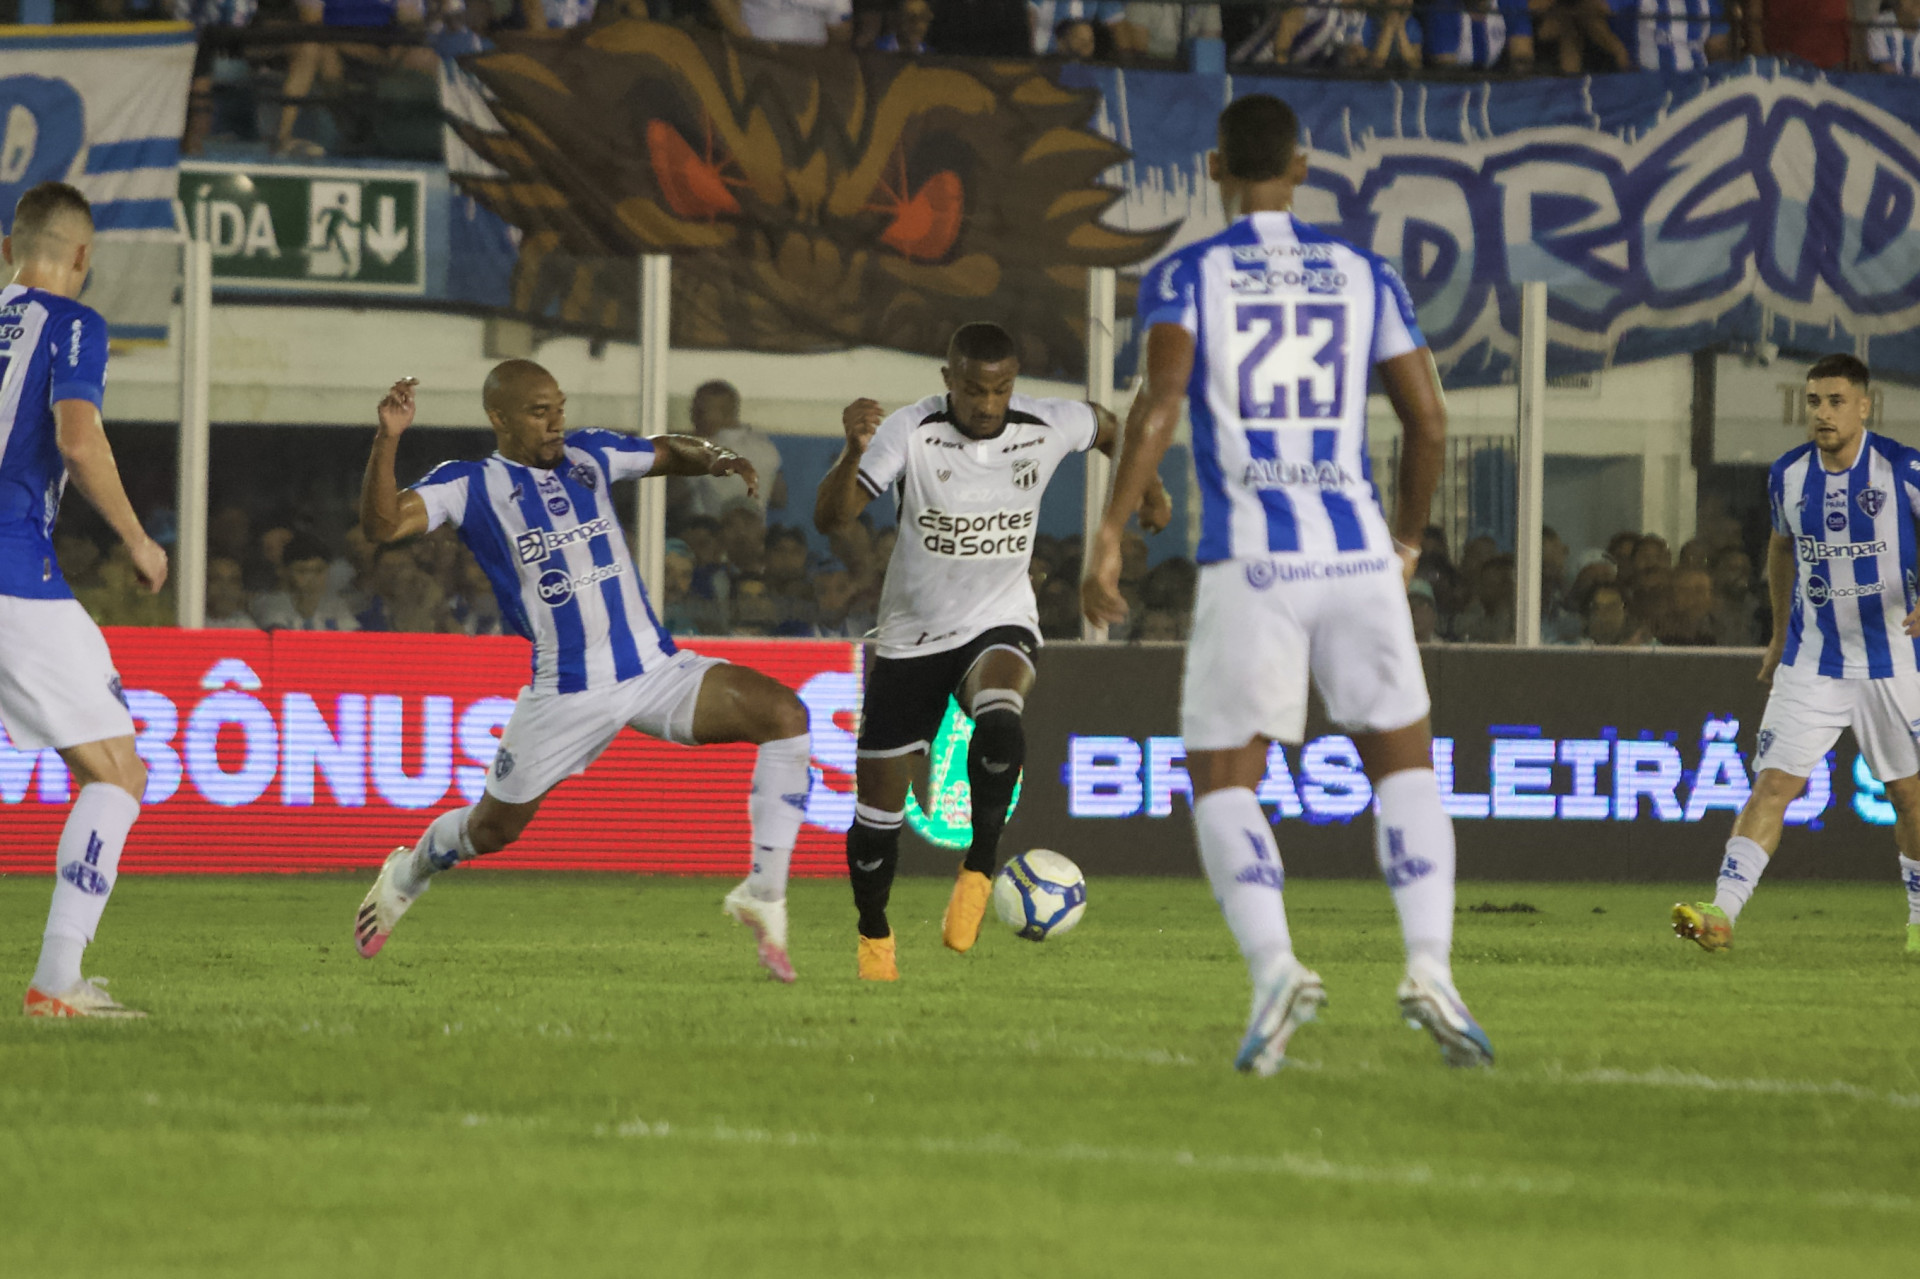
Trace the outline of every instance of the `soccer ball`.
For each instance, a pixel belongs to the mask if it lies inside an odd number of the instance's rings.
[[[1079,921],[1086,908],[1086,887],[1083,874],[1074,862],[1057,852],[1037,848],[1012,859],[996,876],[992,896],[997,916],[1021,937],[1036,942],[1068,931]]]

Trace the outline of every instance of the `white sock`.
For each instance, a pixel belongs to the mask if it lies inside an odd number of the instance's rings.
[[[1196,800],[1192,809],[1202,862],[1215,897],[1256,981],[1260,980],[1276,960],[1293,954],[1283,899],[1284,872],[1272,829],[1253,791],[1243,787],[1212,791]]]
[[[443,813],[428,826],[415,846],[412,857],[403,863],[395,885],[405,896],[415,896],[429,888],[429,877],[479,855],[472,844],[467,827],[474,807],[470,805]]]
[[[1374,786],[1379,808],[1375,823],[1376,855],[1399,915],[1410,968],[1418,960],[1450,981],[1450,957],[1455,899],[1456,854],[1453,827],[1441,800],[1435,774],[1431,769],[1409,769],[1389,775]]]
[[[1734,836],[1728,840],[1713,903],[1724,911],[1730,921],[1735,921],[1752,894],[1770,859],[1768,854],[1754,841],[1746,837]]]
[[[1899,859],[1902,873],[1902,877],[1907,893],[1909,905],[1909,924],[1920,924],[1920,861],[1901,855]]]
[[[793,737],[764,743],[758,748],[749,802],[753,847],[751,869],[746,882],[749,894],[762,901],[784,900],[793,847],[804,819],[810,790],[811,738],[807,733]]]
[[[81,958],[86,946],[92,941],[117,875],[117,865],[129,832],[140,812],[139,800],[115,784],[97,782],[81,788],[62,833],[56,856],[57,876],[39,961],[31,985],[45,993],[64,993],[81,980]]]

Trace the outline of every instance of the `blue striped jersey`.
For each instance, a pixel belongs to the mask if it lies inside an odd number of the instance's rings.
[[[1153,268],[1142,281],[1138,311],[1141,326],[1177,324],[1195,337],[1195,362],[1188,389],[1194,462],[1201,492],[1202,522],[1196,558],[1201,563],[1295,553],[1317,556],[1391,550],[1391,538],[1374,492],[1364,433],[1370,366],[1424,347],[1410,297],[1398,276],[1386,262],[1282,213],[1259,213],[1237,219],[1225,231],[1175,252]]]
[[[85,401],[99,408],[103,402],[108,352],[107,326],[99,313],[78,301],[37,289],[12,284],[0,289],[0,594],[29,598],[72,598],[53,550],[52,535],[68,473],[58,447],[54,404],[66,400]]]
[[[1641,70],[1687,71],[1703,68],[1708,62],[1704,46],[1711,37],[1728,33],[1721,0],[1611,0],[1616,30]]]
[[[1869,61],[1877,67],[1888,69],[1898,74],[1910,76],[1920,75],[1920,31],[1909,31],[1901,28],[1895,15],[1890,12],[1883,12],[1867,34]]]
[[[604,430],[568,431],[563,464],[550,471],[514,463],[496,453],[485,460],[445,462],[412,487],[425,500],[429,531],[451,520],[487,575],[508,626],[534,644],[532,687],[543,692],[571,693],[605,688],[647,672],[677,649],[656,618],[635,569],[609,495],[610,484],[649,473],[655,453],[647,439]]]
[[[1885,678],[1920,671],[1920,643],[1904,635],[1903,620],[1920,599],[1915,521],[1920,515],[1920,452],[1869,432],[1853,465],[1841,473],[1826,470],[1813,443],[1804,444],[1781,457],[1770,469],[1769,492],[1774,532],[1794,539],[1796,570],[1783,663],[1834,678]]]
[[[1450,4],[1436,5],[1427,16],[1425,51],[1429,57],[1454,59],[1460,67],[1491,68],[1499,61],[1511,36],[1532,37],[1531,18],[1525,5],[1508,0],[1484,12],[1469,12],[1460,7],[1457,1]]]

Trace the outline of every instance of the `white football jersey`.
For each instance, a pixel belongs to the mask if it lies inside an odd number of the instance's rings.
[[[880,657],[914,657],[951,650],[996,626],[1021,625],[1038,634],[1037,605],[1028,574],[1042,497],[1058,465],[1070,453],[1088,450],[1097,438],[1098,420],[1091,406],[1080,401],[1012,396],[1003,432],[992,440],[972,440],[955,426],[945,395],[940,393],[892,413],[879,427],[859,465],[858,480],[871,497],[895,488],[899,530],[880,601],[878,631]]]

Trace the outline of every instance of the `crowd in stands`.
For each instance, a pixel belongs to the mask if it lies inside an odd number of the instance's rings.
[[[1541,637],[1543,643],[1607,647],[1750,647],[1766,644],[1772,628],[1766,589],[1742,541],[1738,521],[1714,516],[1675,555],[1666,539],[1656,534],[1621,531],[1573,564],[1568,546],[1551,527],[1542,530]],[[1510,644],[1516,639],[1516,562],[1487,535],[1469,539],[1455,562],[1440,528],[1428,529],[1408,595],[1417,637],[1422,643],[1451,642]]]
[[[805,45],[843,44],[901,56],[1049,57],[1091,63],[1176,64],[1198,38],[1222,41],[1229,63],[1403,74],[1451,68],[1478,73],[1572,73],[1638,69],[1690,69],[1711,61],[1748,55],[1791,57],[1824,68],[1920,74],[1920,0],[1304,0],[1284,6],[1180,3],[1176,0],[57,0],[62,20],[170,19],[193,22],[204,34],[184,149],[197,155],[214,126],[213,85],[269,77],[274,83],[253,93],[244,130],[284,157],[313,156],[326,149],[300,121],[317,102],[339,109],[358,81],[413,82],[417,96],[432,99],[438,54],[470,53],[497,30],[570,28],[630,15],[722,28],[742,37]],[[367,109],[393,111],[392,90],[368,94]]]

